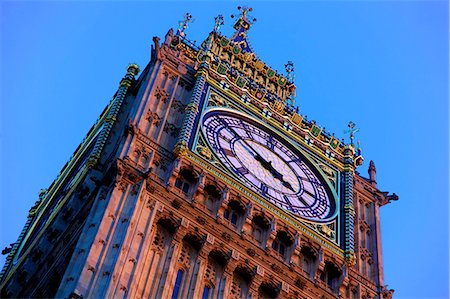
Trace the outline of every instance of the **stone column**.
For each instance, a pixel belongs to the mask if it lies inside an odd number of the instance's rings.
[[[355,211],[353,205],[353,186],[354,164],[353,159],[354,153],[354,149],[352,145],[346,145],[344,149],[344,191],[344,232],[345,260],[347,265],[351,266],[355,265],[356,261],[354,249],[354,221]]]
[[[108,112],[107,113],[104,126],[98,137],[91,155],[88,162],[91,165],[96,165],[108,138],[113,126],[117,119],[117,116],[122,105],[122,104],[126,97],[129,89],[135,81],[135,76],[140,72],[138,65],[134,64],[130,64],[127,69],[127,73],[121,81],[120,86],[115,97],[113,99]]]

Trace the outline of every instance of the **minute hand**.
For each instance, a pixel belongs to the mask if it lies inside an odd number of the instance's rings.
[[[266,161],[265,159],[258,154],[255,156],[255,160],[257,160],[263,167],[264,168],[269,171],[274,178],[279,180],[282,184],[285,187],[289,189],[294,192],[296,192],[295,191],[289,182],[288,182],[283,179],[283,175],[274,168],[271,162]]]

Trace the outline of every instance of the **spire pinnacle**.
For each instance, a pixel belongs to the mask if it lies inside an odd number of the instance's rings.
[[[240,16],[238,20],[236,22],[234,26],[234,28],[239,32],[242,28],[244,32],[245,31],[249,30],[251,24],[252,25],[255,21],[256,23],[256,18],[253,18],[247,14],[253,10],[251,7],[243,6],[244,7],[238,6],[237,8],[240,12]],[[236,15],[231,15],[232,18],[236,17],[234,16]]]
[[[215,21],[214,32],[219,32],[221,26],[224,25],[223,16],[223,15],[219,14],[221,15],[216,16],[214,19]]]
[[[293,83],[294,81],[295,76],[294,71],[294,64],[292,61],[288,61],[286,65],[285,63],[285,71],[286,69],[287,76],[286,76],[289,82]],[[289,96],[288,100],[289,104],[293,107],[295,103],[295,92],[292,92]]]
[[[238,6],[238,10],[240,11],[240,15],[235,24],[234,23],[234,28],[236,31],[231,38],[231,42],[238,44],[244,52],[253,52],[247,40],[247,33],[252,23],[256,22],[256,18],[252,18],[247,14],[253,9],[245,6],[244,7]],[[236,15],[231,15],[232,19]]]
[[[349,129],[344,131],[344,133],[349,133],[350,141],[351,145],[355,144],[353,142],[354,138],[354,134],[360,130],[359,128],[356,128],[356,124],[351,121],[350,121],[348,125],[348,127]]]
[[[194,21],[192,15],[189,13],[185,13],[184,18],[184,20],[180,21],[179,22],[179,27],[177,31],[177,34],[183,37],[186,35],[185,32],[185,31],[188,27],[188,24],[193,22]]]

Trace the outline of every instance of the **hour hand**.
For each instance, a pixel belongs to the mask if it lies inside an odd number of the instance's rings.
[[[296,192],[295,191],[289,182],[282,180],[282,185],[287,188],[291,190],[292,192]]]
[[[272,163],[267,161],[258,154],[255,157],[255,159],[259,162],[260,162],[263,167],[264,168],[269,171],[274,178],[279,180],[282,184],[285,187],[294,192],[296,192],[295,191],[289,182],[288,182],[283,179],[283,175],[275,169],[272,165]]]

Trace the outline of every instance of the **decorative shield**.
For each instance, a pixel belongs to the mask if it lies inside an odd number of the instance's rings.
[[[268,78],[272,78],[275,74],[275,71],[271,69],[268,69],[267,72],[267,76]]]
[[[220,41],[220,45],[223,47],[227,46],[229,44],[229,40],[225,37],[222,37]]]
[[[257,62],[256,60],[255,67],[256,69],[261,70],[264,68],[264,63],[258,60]]]
[[[265,95],[265,91],[264,91],[260,89],[258,89],[257,91],[256,89],[255,95],[254,95],[257,99],[261,101],[263,99]]]
[[[330,147],[334,150],[339,147],[340,143],[340,141],[334,137],[333,136],[330,142]]]
[[[234,45],[232,51],[233,54],[236,55],[240,53],[242,49],[237,45]]]
[[[310,130],[310,134],[315,137],[317,138],[320,134],[321,132],[321,128],[317,127],[319,126],[313,125],[312,126]]]
[[[286,78],[283,77],[279,77],[278,82],[278,83],[280,86],[284,86],[285,85],[287,81]]]
[[[282,101],[276,100],[272,105],[272,109],[277,112],[280,112],[284,110],[285,106],[285,105]]]
[[[254,55],[253,53],[245,53],[244,56],[244,60],[247,62],[251,61],[253,59]]]
[[[243,88],[244,88],[247,82],[247,81],[244,77],[240,76],[238,78],[237,76],[236,82],[235,82],[238,87]]]
[[[227,74],[228,70],[228,69],[224,64],[220,63],[217,68],[217,72],[220,74],[224,75]]]
[[[291,121],[294,125],[301,126],[303,118],[302,117],[302,116],[297,113],[293,113],[291,117]]]

